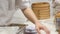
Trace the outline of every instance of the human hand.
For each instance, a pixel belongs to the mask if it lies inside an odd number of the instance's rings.
[[[50,34],[50,32],[47,28],[47,27],[39,23],[37,23],[35,24],[36,28],[36,29],[38,33],[38,34],[42,34],[40,32],[40,30],[43,30],[47,33],[45,34]]]

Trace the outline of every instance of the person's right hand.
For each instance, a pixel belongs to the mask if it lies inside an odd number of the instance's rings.
[[[47,28],[47,27],[37,22],[35,25],[36,27],[36,31],[37,29],[38,34],[42,34],[40,32],[40,30],[43,30],[47,33],[45,34],[50,34],[50,32]]]

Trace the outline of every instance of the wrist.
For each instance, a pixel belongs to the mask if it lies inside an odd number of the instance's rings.
[[[35,24],[39,24],[40,22],[38,20],[33,23]]]

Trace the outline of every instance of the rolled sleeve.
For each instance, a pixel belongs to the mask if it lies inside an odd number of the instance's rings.
[[[19,1],[18,5],[20,9],[24,9],[28,7],[31,7],[30,0],[19,0],[18,3]]]

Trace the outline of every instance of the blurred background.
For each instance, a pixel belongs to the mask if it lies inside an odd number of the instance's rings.
[[[55,14],[54,16],[55,11],[54,11],[53,7],[52,3],[53,5],[53,0],[30,0],[31,2],[30,1],[31,7],[32,9],[40,22],[40,23],[46,25],[44,26],[48,26],[47,27],[50,31],[51,34],[58,34],[58,32],[56,30],[55,20],[54,22],[55,18]],[[10,21],[13,23],[26,24],[24,25],[28,24],[28,27],[27,25],[24,32],[26,32],[24,34],[30,34],[28,33],[33,34],[37,34],[36,30],[35,29],[35,25],[28,20],[24,15],[20,9],[18,8],[15,13],[12,20]],[[16,34],[19,28],[20,27],[0,27],[0,32],[1,30],[0,34]],[[41,34],[47,34],[42,30],[41,30]],[[18,34],[22,34],[24,33],[22,32]]]

